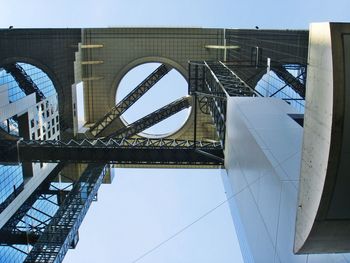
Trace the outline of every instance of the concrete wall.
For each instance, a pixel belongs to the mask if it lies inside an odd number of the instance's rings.
[[[225,166],[228,173],[223,175],[223,179],[228,197],[232,197],[230,203],[231,211],[238,235],[243,256],[246,262],[261,262],[265,263],[278,262],[288,263],[293,262],[309,263],[314,262],[350,262],[350,256],[345,254],[293,255],[293,249],[301,157],[303,128],[287,115],[296,113],[287,103],[281,100],[270,98],[229,98],[228,103],[225,154]]]
[[[295,252],[303,253],[350,252],[350,206],[349,197],[350,179],[349,175],[350,165],[349,161],[350,157],[350,47],[350,24],[342,23],[315,23],[310,26],[310,38],[308,72],[306,92],[306,104],[301,176],[296,232]]]

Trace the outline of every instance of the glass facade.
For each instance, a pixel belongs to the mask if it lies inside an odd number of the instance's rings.
[[[40,136],[30,136],[31,139],[55,139],[59,138],[58,108],[57,93],[51,80],[42,70],[30,64],[22,63],[16,63],[35,84],[44,95],[46,99],[40,102],[37,107],[29,108],[28,115],[36,123],[28,128],[32,134],[35,128],[41,131]],[[44,194],[36,197],[36,200],[32,206],[19,221],[15,228],[19,231],[30,232],[41,231],[56,212],[58,208],[58,204],[57,195],[48,195]],[[23,190],[24,178],[22,165],[0,165],[0,213],[4,210],[19,193]],[[30,244],[24,245],[18,245],[0,244],[0,263],[14,263],[23,262],[32,247]],[[8,92],[8,102],[13,103],[27,96],[22,87],[20,87],[16,78],[9,73],[4,69],[0,67],[0,86],[6,85]],[[5,131],[10,134],[18,136],[19,133],[17,115],[1,122],[0,127]],[[45,166],[42,164],[32,164],[33,173],[39,172]]]
[[[37,86],[40,90],[45,96],[45,97],[49,97],[57,94],[53,84],[47,74],[37,67],[33,65],[25,63],[17,63],[27,74]],[[8,89],[9,93],[8,97],[10,102],[14,102],[20,99],[25,97],[27,95],[23,91],[19,86],[15,79],[11,74],[7,73],[5,69],[0,69],[0,85],[4,85],[4,84],[8,85]]]
[[[48,187],[48,191],[52,191],[52,194],[48,193],[40,193],[40,191],[35,192],[22,206],[24,211],[21,217],[16,224],[10,227],[12,231],[18,231],[19,233],[34,234],[34,235],[43,231],[57,211],[59,207],[58,202],[58,195],[53,193],[55,191],[69,188],[72,184],[62,183],[64,184],[52,182]],[[25,258],[32,248],[32,246],[29,241],[27,245],[10,245],[8,244],[0,246],[0,262],[10,262],[12,263],[23,262]],[[25,207],[29,207],[26,211]]]
[[[305,105],[305,100],[296,92],[282,80],[272,71],[268,71],[260,80],[257,84],[255,89],[261,94],[265,97],[274,97],[279,98],[284,100],[301,113],[304,113]],[[301,82],[301,83],[305,85],[304,79],[300,77],[304,74],[302,73],[303,68],[299,69],[293,65],[286,65],[286,70]]]
[[[40,69],[33,65],[25,63],[16,63],[20,68],[24,70],[24,71],[40,90],[46,98],[51,97],[56,98],[55,104],[57,104],[57,97],[57,93],[52,82],[46,73]],[[13,76],[4,69],[0,67],[0,85],[7,85],[8,89],[8,99],[10,103],[14,102],[25,97],[26,95],[22,88],[21,89],[19,85],[14,76]],[[13,135],[18,135],[18,124],[15,116],[11,118],[0,123],[0,127],[7,132]]]
[[[8,203],[6,201],[14,194],[18,191],[19,191],[23,181],[22,165],[13,165],[15,166],[10,165],[6,166],[7,165],[3,165],[1,166],[0,167],[0,213],[4,208],[4,203]]]
[[[17,263],[22,262],[24,261],[26,257],[26,252],[27,254],[29,250],[28,250],[30,246],[22,245],[2,246],[0,244],[0,262],[3,263]]]

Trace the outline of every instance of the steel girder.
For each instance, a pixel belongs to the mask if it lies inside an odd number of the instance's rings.
[[[123,99],[115,106],[102,118],[98,121],[90,128],[90,132],[93,136],[97,136],[109,125],[116,119],[119,117],[131,106],[159,81],[163,77],[172,69],[168,65],[162,64],[154,71]]]
[[[36,94],[36,101],[38,102],[46,98],[45,97],[45,96],[39,88],[33,81],[31,78],[25,71],[18,63],[12,63],[10,64],[6,64],[2,66],[6,71],[8,73],[10,73],[17,83],[20,89],[27,95],[34,93]]]
[[[77,236],[78,230],[101,184],[106,172],[106,166],[99,164],[89,164],[86,169],[77,181],[63,203],[46,227],[40,236],[25,260],[26,263],[41,262],[49,263],[52,262],[58,263],[63,261],[65,255]]]
[[[179,99],[163,107],[132,123],[128,125],[109,135],[108,138],[128,138],[141,132],[150,127],[171,116],[191,106],[192,98],[191,96],[187,96]]]
[[[107,162],[121,164],[145,164],[149,165],[153,164],[186,165],[223,165],[223,151],[220,143],[196,141],[168,139],[156,139],[138,138],[130,139],[120,138],[122,139],[88,140],[77,141],[71,140],[67,142],[57,141],[24,141],[12,142],[12,148],[6,141],[6,147],[8,148],[7,159],[2,161],[22,162],[27,161],[56,162],[58,161],[77,162]],[[220,160],[206,156],[197,151],[198,150],[211,154],[220,158]]]

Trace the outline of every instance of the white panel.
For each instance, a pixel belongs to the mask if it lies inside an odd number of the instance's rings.
[[[236,195],[235,200],[236,200],[242,222],[243,222],[244,228],[250,247],[255,262],[273,262],[274,254],[274,249],[266,228],[261,217],[259,213],[255,202],[249,189],[246,189]]]
[[[281,200],[280,207],[277,238],[276,247],[278,255],[282,262],[290,263],[299,262],[307,262],[307,255],[293,255],[294,234],[296,213],[297,195],[297,190],[294,186],[292,182],[282,182]]]
[[[302,128],[286,114],[296,112],[286,103],[277,99],[245,98],[229,98],[228,103],[225,155],[225,166],[227,170],[227,177],[222,177],[227,184],[231,184],[230,189],[234,196],[233,203],[230,207],[240,243],[246,260],[247,253],[251,253],[250,258],[254,258],[254,262],[271,263],[269,262],[286,263],[295,262],[306,263],[308,255],[294,255],[293,250],[297,199],[298,185],[301,161]],[[309,256],[309,262],[346,262],[344,255],[319,255],[317,256]]]
[[[227,175],[231,185],[232,189],[232,194],[235,194],[247,187],[247,182],[242,171],[238,162],[238,161],[232,158],[235,155],[231,154],[226,155],[229,157],[226,157],[231,159],[229,160],[228,161],[230,166],[228,167],[226,167],[229,174],[230,175]]]
[[[290,180],[298,181],[300,177],[301,158],[301,151],[297,151],[296,153],[286,160],[280,164],[282,168],[285,172]]]
[[[33,93],[29,95],[12,103],[8,104],[4,106],[0,107],[0,121],[3,121],[16,115],[20,115],[27,111],[28,108],[34,105],[35,105],[36,101],[35,93]]]
[[[234,185],[231,180],[230,182],[231,176],[229,176],[225,170],[222,170],[221,176],[223,181],[223,183],[227,197],[231,199],[229,201],[228,203],[230,211],[232,216],[235,229],[241,252],[241,254],[245,263],[254,263],[254,260],[251,253],[249,244],[247,240],[245,231],[240,217],[238,213],[239,209],[237,207],[236,199],[232,197],[238,193],[238,192],[234,193],[233,189],[235,185]],[[243,175],[239,175],[237,178],[238,180],[240,176],[245,182]],[[236,173],[231,174],[235,176]],[[242,190],[240,192],[244,189],[240,189]]]
[[[0,85],[0,107],[5,105],[8,104],[9,104],[8,93],[8,85],[4,84],[5,85]]]
[[[86,122],[85,118],[84,101],[84,89],[83,82],[78,82],[80,83],[76,84],[76,107],[78,122],[78,130],[79,130],[83,127]]]
[[[270,237],[273,242],[275,242],[277,231],[279,211],[280,200],[281,190],[281,183],[277,175],[273,172],[268,172],[254,183],[250,187],[256,203],[258,207],[260,215],[262,216],[263,222],[267,229]]]
[[[278,128],[264,129],[257,131],[262,138],[265,143],[269,148],[272,154],[277,160],[280,163],[284,161],[292,156],[301,150],[302,140],[302,128],[292,128],[284,127],[285,129]],[[271,123],[271,127],[278,127],[278,123]]]

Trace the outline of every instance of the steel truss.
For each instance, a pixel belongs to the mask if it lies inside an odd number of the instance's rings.
[[[212,73],[217,79],[220,84],[221,84],[222,88],[226,91],[229,96],[235,96],[244,97],[248,96],[250,97],[255,96],[259,96],[258,95],[254,89],[253,89],[242,80],[230,69],[223,63],[220,61],[216,61],[218,62],[206,62],[207,65]]]
[[[12,64],[8,64],[1,66],[7,71],[5,72],[10,73],[17,83],[20,89],[27,95],[34,93],[36,94],[36,101],[38,102],[46,98],[45,97],[45,96],[39,88],[33,81],[31,78],[25,71],[18,63],[10,63]]]
[[[213,119],[214,125],[215,123],[217,133],[221,142],[222,147],[224,147],[225,141],[225,134],[226,106],[226,94],[222,86],[214,74],[210,69],[207,63],[203,61],[204,62],[189,62],[189,90],[191,94],[195,94],[196,98],[196,107],[197,105],[197,97],[199,97],[199,104],[200,108],[204,108],[203,101],[203,97],[206,97],[207,106],[206,107],[210,113]]]
[[[154,164],[181,165],[222,165],[224,161],[202,155],[197,149],[223,159],[223,152],[221,143],[198,141],[167,139],[132,138],[130,139],[123,138],[119,139],[107,139],[85,140],[80,141],[72,140],[67,142],[57,141],[27,141],[23,140],[17,141],[12,141],[12,145],[9,145],[9,141],[4,141],[8,150],[4,160],[0,160],[4,162],[22,162],[29,161],[52,162],[64,161],[69,162],[107,162],[121,164],[145,164],[149,165]],[[0,140],[0,146],[2,145]]]
[[[87,212],[90,205],[96,195],[99,188],[106,173],[106,166],[99,164],[89,164],[86,169],[77,181],[63,203],[44,230],[35,244],[24,262],[28,263],[39,262],[45,263],[56,262],[54,263],[62,262],[66,253],[76,238],[80,225]]]
[[[242,80],[233,71],[220,61],[210,62],[205,61],[197,62],[189,61],[189,90],[190,94],[196,94],[196,97],[199,97],[199,106],[201,111],[205,113],[209,112],[211,114],[216,127],[217,132],[221,142],[223,147],[225,143],[226,115],[226,100],[227,96],[238,96],[243,97],[250,96],[259,96],[259,94]]]
[[[91,134],[96,137],[109,125],[116,119],[119,117],[131,106],[142,96],[150,89],[163,77],[172,69],[168,65],[163,64],[154,71],[123,99],[115,106],[102,118],[98,121],[90,129]]]
[[[128,138],[141,132],[150,127],[171,116],[191,106],[192,98],[191,96],[186,96],[175,101],[163,107],[132,123],[127,126],[122,128],[108,136],[108,138],[114,138],[118,137],[121,138]]]
[[[5,225],[0,229],[0,244],[5,245],[24,244],[22,245],[33,244],[37,241],[48,221],[51,220],[52,216],[43,211],[38,207],[35,207],[35,203],[40,200],[50,203],[58,207],[58,203],[51,201],[49,197],[56,195],[58,200],[60,192],[53,193],[50,189],[51,182],[57,175],[64,165],[59,163],[41,184],[20,207]],[[26,220],[27,217],[31,220]]]
[[[303,99],[305,99],[305,84],[301,82],[298,78],[294,77],[282,64],[275,64],[271,66],[271,68],[275,74],[289,86]],[[305,73],[304,71],[301,75],[301,78],[302,76],[305,80]]]

